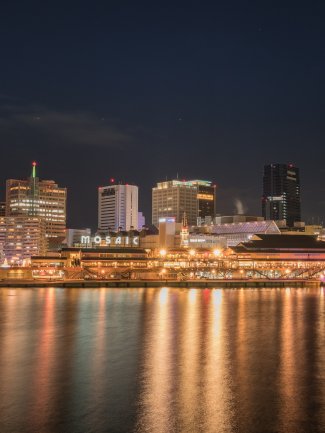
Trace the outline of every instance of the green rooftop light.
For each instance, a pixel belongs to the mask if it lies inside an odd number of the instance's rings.
[[[36,167],[37,163],[34,161],[32,164],[32,177],[35,178],[36,176]]]

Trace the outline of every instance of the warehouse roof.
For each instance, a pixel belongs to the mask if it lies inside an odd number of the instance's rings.
[[[267,251],[272,252],[281,252],[285,251],[294,252],[325,252],[325,242],[317,239],[317,236],[302,235],[266,234],[258,234],[251,240],[247,242],[243,242],[232,248],[236,253],[252,252],[256,252],[260,251],[263,252]]]

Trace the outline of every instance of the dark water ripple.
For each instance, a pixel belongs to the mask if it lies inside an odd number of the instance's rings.
[[[188,433],[325,433],[325,293],[323,289],[276,289],[196,290],[163,288],[153,289],[0,289],[0,433],[105,432],[163,433],[181,432]]]

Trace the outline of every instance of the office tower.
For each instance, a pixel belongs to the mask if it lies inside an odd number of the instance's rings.
[[[20,216],[0,217],[0,242],[2,246],[2,262],[6,261],[10,265],[22,265],[32,256],[45,254],[47,250],[46,223],[43,218],[24,215]]]
[[[212,221],[216,214],[216,185],[213,185],[211,181],[197,180],[190,181],[193,185],[197,187],[198,212],[197,217],[203,220],[208,217],[210,217]]]
[[[292,164],[270,164],[264,166],[263,186],[262,209],[262,215],[267,220],[285,220],[288,227],[293,227],[295,222],[301,221],[300,183],[299,169]]]
[[[129,231],[131,228],[138,229],[138,186],[126,184],[124,185],[113,185],[101,187],[98,188],[98,229],[104,231],[112,230],[113,231],[118,231],[119,229]]]
[[[46,236],[49,241],[49,247],[54,248],[60,244],[65,238],[66,222],[66,206],[67,190],[58,186],[53,180],[40,180],[36,173],[36,163],[34,162],[32,166],[32,172],[30,178],[21,180],[13,179],[7,180],[6,187],[6,216],[14,216],[25,215],[39,217],[45,220]]]
[[[196,225],[199,217],[203,219],[210,216],[212,220],[215,215],[216,187],[210,181],[196,180],[189,181],[171,180],[170,181],[160,182],[152,190],[152,223],[158,227],[160,218],[170,217],[174,217],[176,222],[181,223],[185,212],[189,225]]]

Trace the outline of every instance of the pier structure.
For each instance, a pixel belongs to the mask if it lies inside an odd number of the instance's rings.
[[[42,256],[33,256],[30,267],[18,268],[0,268],[0,280],[24,279],[50,281],[58,280],[65,281],[90,281],[95,280],[118,281],[176,281],[180,282],[195,281],[268,281],[272,282],[281,281],[325,281],[325,242],[319,240],[314,236],[286,235],[268,235],[264,234],[256,236],[248,242],[244,242],[227,249],[206,249],[202,248],[194,249],[187,248],[151,250],[138,247],[120,247],[74,248],[64,248],[58,253]]]

